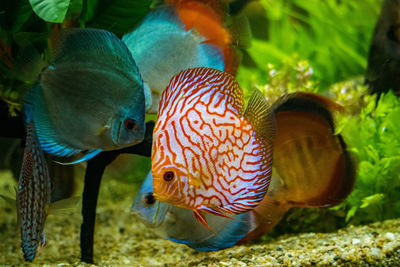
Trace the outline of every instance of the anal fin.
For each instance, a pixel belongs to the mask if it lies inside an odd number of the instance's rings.
[[[201,212],[202,211],[194,209],[193,212],[194,216],[198,222],[199,221],[202,224],[209,230],[215,234],[216,234],[215,231],[212,230],[209,226],[207,222],[205,217],[204,216]]]
[[[94,150],[89,150],[88,152],[78,159],[71,162],[64,162],[54,161],[57,163],[63,165],[71,165],[83,162],[89,160],[94,157],[102,151],[101,149],[92,149]]]
[[[214,215],[226,218],[232,220],[236,221],[237,220],[225,214],[224,212],[233,214],[231,212],[227,210],[226,211],[222,208],[215,207],[209,208],[211,207],[202,207],[197,209],[197,210],[207,212]]]

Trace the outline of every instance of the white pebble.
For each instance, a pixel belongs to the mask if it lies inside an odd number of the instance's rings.
[[[395,239],[395,235],[393,233],[389,232],[388,231],[385,235],[385,238],[391,241],[393,241]]]
[[[354,239],[352,239],[352,243],[353,245],[357,245],[357,244],[361,243],[361,240],[356,238]]]
[[[376,248],[372,248],[370,252],[370,256],[374,258],[380,258],[382,257],[382,253],[380,249]]]

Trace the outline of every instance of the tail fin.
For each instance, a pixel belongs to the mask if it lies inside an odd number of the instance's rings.
[[[330,207],[338,204],[348,196],[353,188],[356,176],[355,162],[346,149],[346,145],[340,135],[335,135],[334,121],[331,110],[341,110],[340,106],[324,97],[308,93],[296,93],[282,97],[271,107],[276,117],[277,131],[274,146],[273,177],[266,197],[254,210],[259,226],[243,240],[248,241],[270,230],[281,218],[290,207],[305,207],[309,208]]]

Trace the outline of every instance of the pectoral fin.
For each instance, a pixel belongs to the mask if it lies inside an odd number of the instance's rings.
[[[248,103],[244,116],[251,124],[255,130],[266,144],[272,144],[275,137],[275,121],[272,115],[270,108],[266,99],[259,90],[255,90],[252,95]]]

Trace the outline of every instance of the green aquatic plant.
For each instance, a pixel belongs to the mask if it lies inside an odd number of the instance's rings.
[[[283,61],[279,66],[271,63],[267,64],[262,68],[255,72],[248,68],[243,67],[239,69],[237,80],[244,89],[246,96],[250,96],[253,90],[257,89],[261,91],[271,104],[281,96],[288,93],[292,93],[297,91],[316,92],[318,91],[318,82],[312,80],[313,70],[310,64],[305,60],[301,60],[297,57]],[[262,80],[260,75],[264,76]]]
[[[391,218],[400,217],[400,197],[399,193],[400,187],[400,123],[400,100],[391,92],[382,96],[376,106],[375,101],[370,101],[367,106],[363,109],[359,115],[348,118],[342,118],[339,123],[342,124],[342,133],[350,150],[358,157],[358,175],[356,185],[352,194],[337,209],[347,209],[346,221],[356,224],[365,223]]]

